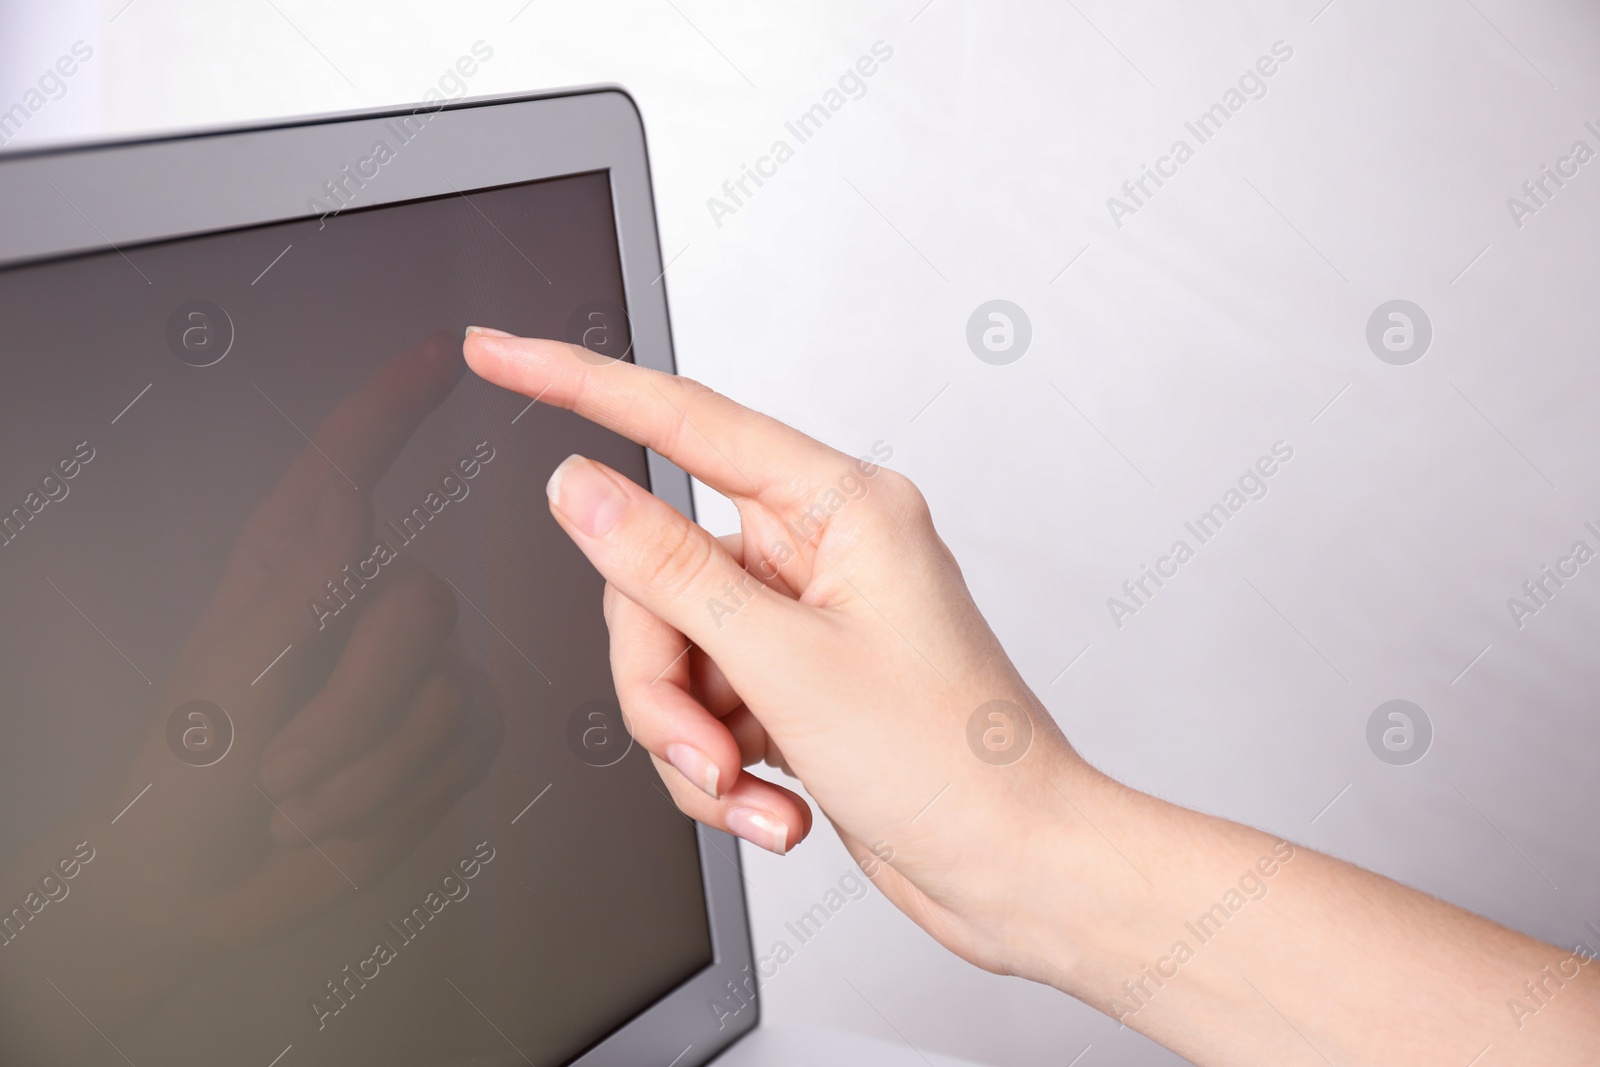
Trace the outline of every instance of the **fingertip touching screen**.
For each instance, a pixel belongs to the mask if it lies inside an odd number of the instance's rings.
[[[562,458],[579,451],[648,486],[645,450],[575,416],[485,384],[464,368],[460,341],[469,323],[583,343],[601,358],[629,358],[630,343],[609,175],[600,171],[0,269],[0,687],[0,1064],[417,1065],[566,1064],[713,961],[696,837],[623,729],[609,670],[599,577],[551,519],[542,487]]]

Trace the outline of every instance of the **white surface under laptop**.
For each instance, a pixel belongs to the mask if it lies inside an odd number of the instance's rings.
[[[923,1052],[905,1045],[896,1046],[878,1040],[826,1029],[801,1026],[757,1028],[713,1063],[713,1067],[979,1067],[971,1062]]]

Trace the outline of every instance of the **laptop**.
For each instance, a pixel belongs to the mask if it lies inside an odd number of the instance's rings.
[[[608,669],[600,580],[551,520],[539,488],[558,461],[575,450],[606,462],[692,515],[689,478],[662,458],[571,415],[499,390],[463,372],[459,342],[468,323],[572,340],[596,353],[670,371],[674,364],[643,127],[625,92],[606,89],[463,101],[149,139],[0,154],[0,347],[0,716],[0,1062],[100,1065],[649,1065],[954,1064],[912,1049],[815,1029],[762,1029],[737,842],[680,815],[623,728]]]

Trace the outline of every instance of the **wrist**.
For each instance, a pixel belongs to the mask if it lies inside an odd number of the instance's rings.
[[[1121,944],[1139,935],[1133,927],[1157,909],[1160,898],[1149,863],[1143,859],[1138,823],[1157,801],[1102,774],[1065,745],[1040,761],[1028,789],[1017,792],[1007,824],[1014,828],[996,858],[991,901],[984,926],[992,969],[1043,983],[1091,1002]]]

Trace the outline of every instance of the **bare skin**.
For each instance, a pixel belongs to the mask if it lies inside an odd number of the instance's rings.
[[[1600,971],[1585,954],[1539,942],[1375,874],[1241,825],[1181,808],[1112,782],[1078,755],[1022,679],[979,612],[917,489],[906,478],[847,456],[688,380],[576,353],[571,345],[473,330],[464,345],[469,366],[489,381],[582,415],[663,454],[736,504],[742,533],[720,541],[617,473],[577,456],[560,465],[547,487],[554,516],[608,582],[605,600],[617,692],[631,728],[684,813],[773,851],[786,852],[809,833],[812,815],[801,797],[744,769],[765,761],[798,777],[884,895],[952,952],[986,969],[1047,983],[1116,1017],[1200,1065],[1593,1064],[1600,1055]],[[984,724],[1033,731],[1024,756],[1008,764],[980,758],[968,732],[975,711],[997,699],[1019,711]]]

